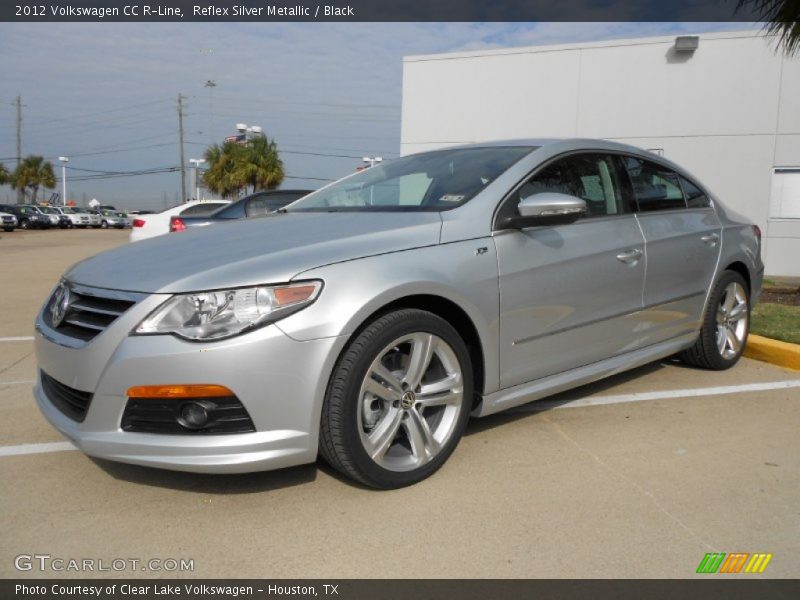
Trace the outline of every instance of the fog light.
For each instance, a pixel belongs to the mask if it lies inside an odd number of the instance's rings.
[[[207,426],[209,421],[209,411],[215,407],[210,403],[202,401],[186,402],[181,406],[177,420],[184,428],[195,430],[201,429]]]

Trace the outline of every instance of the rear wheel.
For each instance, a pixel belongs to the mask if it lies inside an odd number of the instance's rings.
[[[103,222],[102,220],[100,227],[104,229],[108,228],[108,223],[104,220]]]
[[[30,223],[27,219],[22,219],[19,223],[19,227],[22,229],[27,230],[31,228]]]
[[[327,391],[321,420],[320,453],[329,464],[349,477],[372,487],[390,489],[413,484],[429,476],[443,464],[458,444],[468,420],[472,397],[472,371],[468,352],[462,339],[451,325],[432,313],[414,309],[404,309],[384,315],[371,323],[353,340],[337,364]]]
[[[725,271],[717,282],[710,296],[699,337],[694,346],[680,354],[680,358],[690,365],[713,370],[723,370],[732,367],[740,358],[749,334],[750,312],[749,290],[746,281],[739,273],[732,271]]]

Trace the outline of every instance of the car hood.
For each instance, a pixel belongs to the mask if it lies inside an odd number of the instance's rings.
[[[374,212],[368,213],[342,212],[338,213],[291,213],[233,222],[168,234],[110,250],[76,264],[66,273],[67,280],[87,286],[150,293],[175,293],[286,282],[305,270],[325,265],[374,255],[433,245],[440,241],[441,216],[434,212]]]

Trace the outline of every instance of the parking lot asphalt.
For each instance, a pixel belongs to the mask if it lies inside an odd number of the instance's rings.
[[[68,231],[0,233],[2,265],[0,341],[0,577],[161,577],[350,578],[373,577],[428,578],[526,578],[530,577],[655,578],[692,577],[705,552],[772,553],[772,559],[763,575],[717,575],[721,577],[800,577],[800,373],[745,359],[729,372],[698,371],[670,361],[660,362],[506,413],[474,421],[449,462],[431,478],[411,488],[380,493],[351,484],[321,464],[249,475],[211,476],[170,472],[92,460],[72,449],[40,416],[30,393],[36,368],[30,336],[35,313],[68,264],[127,241],[127,231]],[[15,570],[16,555],[45,554],[55,558],[103,560],[107,567],[113,559],[193,559],[194,571],[179,572],[130,570],[99,572]]]

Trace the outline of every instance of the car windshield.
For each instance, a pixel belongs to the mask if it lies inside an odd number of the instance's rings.
[[[378,164],[311,194],[287,207],[287,212],[318,211],[443,211],[462,205],[476,195],[511,166],[536,148],[529,146],[498,146],[441,150],[417,154]]]
[[[59,214],[57,210],[55,208],[43,206],[40,206],[39,209],[43,212],[49,214]]]

